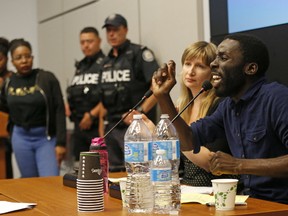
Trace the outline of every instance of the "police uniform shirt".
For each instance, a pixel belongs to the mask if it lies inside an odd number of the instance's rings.
[[[102,94],[101,93],[102,98],[101,99],[105,107],[108,111],[108,120],[116,122],[120,119],[122,114],[126,112],[139,101],[150,87],[152,75],[159,67],[152,51],[145,47],[131,43],[128,39],[127,41],[118,48],[118,55],[116,58],[113,54],[113,50],[110,51],[108,55],[104,60],[103,67],[100,78]]]
[[[90,110],[97,105],[100,100],[99,93],[99,74],[101,67],[102,62],[105,56],[101,50],[97,54],[91,57],[86,57],[79,62],[76,62],[75,67],[76,65],[76,71],[71,83],[67,90],[68,98],[69,105],[72,113],[72,119],[76,117],[78,120],[82,118],[84,113]]]

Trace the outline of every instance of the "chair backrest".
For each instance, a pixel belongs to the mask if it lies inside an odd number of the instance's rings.
[[[4,138],[9,136],[8,132],[7,131],[8,118],[8,114],[0,111],[0,136],[1,138],[5,137]]]

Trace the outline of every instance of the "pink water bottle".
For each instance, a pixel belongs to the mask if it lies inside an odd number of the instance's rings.
[[[100,163],[102,171],[103,182],[104,192],[107,193],[108,193],[108,176],[109,170],[108,153],[107,148],[103,138],[101,137],[95,137],[97,138],[93,138],[90,147],[90,151],[94,152],[98,152],[100,155]]]

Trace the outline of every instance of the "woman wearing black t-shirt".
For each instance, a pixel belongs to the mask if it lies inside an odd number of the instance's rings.
[[[13,64],[17,71],[7,80],[1,92],[1,109],[9,113],[11,123],[13,126],[11,136],[12,146],[20,172],[22,177],[51,176],[59,175],[59,165],[65,154],[66,132],[65,116],[63,99],[58,80],[51,72],[44,71],[40,69],[32,69],[33,63],[32,49],[30,43],[22,39],[14,39],[10,45],[10,50]]]

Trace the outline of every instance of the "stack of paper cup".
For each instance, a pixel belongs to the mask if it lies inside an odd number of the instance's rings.
[[[95,152],[81,152],[80,155],[79,165],[79,169],[77,183],[77,196],[78,212],[99,212],[104,210],[104,200],[103,179],[101,173],[102,172],[100,164],[100,157],[99,153]]]

